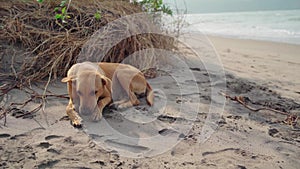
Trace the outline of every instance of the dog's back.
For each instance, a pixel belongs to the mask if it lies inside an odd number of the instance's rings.
[[[77,75],[83,72],[88,72],[86,71],[92,72],[94,71],[99,73],[105,76],[105,72],[95,63],[89,62],[84,62],[80,63],[77,63],[72,66],[69,70],[68,72],[68,76],[72,76]]]

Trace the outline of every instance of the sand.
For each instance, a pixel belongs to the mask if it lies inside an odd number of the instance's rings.
[[[264,41],[244,40],[240,40],[224,38],[209,36],[209,39],[217,50],[226,70],[235,74],[235,75],[249,79],[252,79],[258,83],[275,90],[283,96],[295,99],[300,103],[300,75],[297,73],[300,72],[300,49],[298,45],[270,42]]]
[[[0,122],[0,168],[155,168],[294,168],[299,167],[300,145],[300,137],[299,122],[293,127],[282,122],[286,116],[266,110],[257,112],[250,111],[238,103],[225,99],[219,92],[224,92],[232,96],[242,96],[246,98],[248,104],[254,107],[267,106],[276,109],[300,115],[299,88],[299,79],[297,74],[300,70],[299,46],[269,42],[223,38],[210,36],[208,40],[199,34],[182,38],[188,45],[193,47],[200,57],[196,57],[184,47],[180,47],[184,54],[168,56],[162,59],[159,65],[159,76],[148,80],[155,90],[155,107],[148,107],[142,98],[142,105],[126,110],[119,110],[105,109],[104,118],[98,123],[89,122],[86,118],[83,129],[75,129],[65,117],[65,106],[69,100],[61,98],[48,99],[44,110],[26,118],[16,118],[19,112],[8,114],[5,127],[3,118]],[[26,93],[14,89],[6,97],[2,98],[1,105],[7,106],[12,102],[23,102],[27,97]],[[48,89],[57,94],[66,94],[66,86],[58,81],[49,85]],[[39,103],[31,103],[23,109],[31,110]],[[35,88],[38,92],[43,93],[41,89]]]

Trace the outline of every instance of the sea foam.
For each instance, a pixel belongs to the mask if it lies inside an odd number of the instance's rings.
[[[243,12],[221,13],[197,14],[187,14],[185,18],[188,25],[187,27],[184,27],[183,32],[200,32],[206,34],[213,35],[246,39],[263,40],[296,44],[300,44],[300,10],[283,10],[281,11],[261,11]]]

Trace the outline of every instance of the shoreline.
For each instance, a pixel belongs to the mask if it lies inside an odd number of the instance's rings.
[[[294,43],[296,42],[285,41],[266,39],[260,38],[262,39],[256,38],[252,38],[254,39],[249,38],[245,38],[236,36],[225,35],[211,34],[210,34],[202,33],[209,37],[217,37],[227,39],[229,39],[244,40],[263,42],[269,43],[284,44],[291,45],[295,46],[293,45],[299,46],[300,44],[300,40],[299,38],[299,42]]]
[[[299,17],[300,9],[294,10],[274,10],[252,11],[240,11],[224,13],[194,14],[187,15],[186,19],[189,24],[185,29],[185,32],[191,33],[191,31],[195,31],[192,33],[199,33],[206,34],[214,36],[237,39],[251,39],[261,41],[268,41],[281,43],[296,44],[300,45],[299,26],[294,18]]]
[[[210,12],[196,13],[198,12],[192,13],[187,13],[187,15],[200,14],[224,14],[222,13],[226,14],[231,13],[229,14],[234,13],[242,13],[257,12],[273,12],[280,11],[278,12],[284,11],[282,12],[287,11],[297,11],[300,9],[296,8],[294,9],[274,9],[258,10],[253,10],[237,11],[230,11],[214,12]]]

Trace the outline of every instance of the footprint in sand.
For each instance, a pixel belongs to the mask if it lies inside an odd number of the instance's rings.
[[[45,140],[49,140],[61,138],[64,136],[52,135],[48,135],[50,136],[46,136],[45,139]]]
[[[6,138],[12,136],[10,134],[2,133],[4,134],[0,134],[0,138]]]

